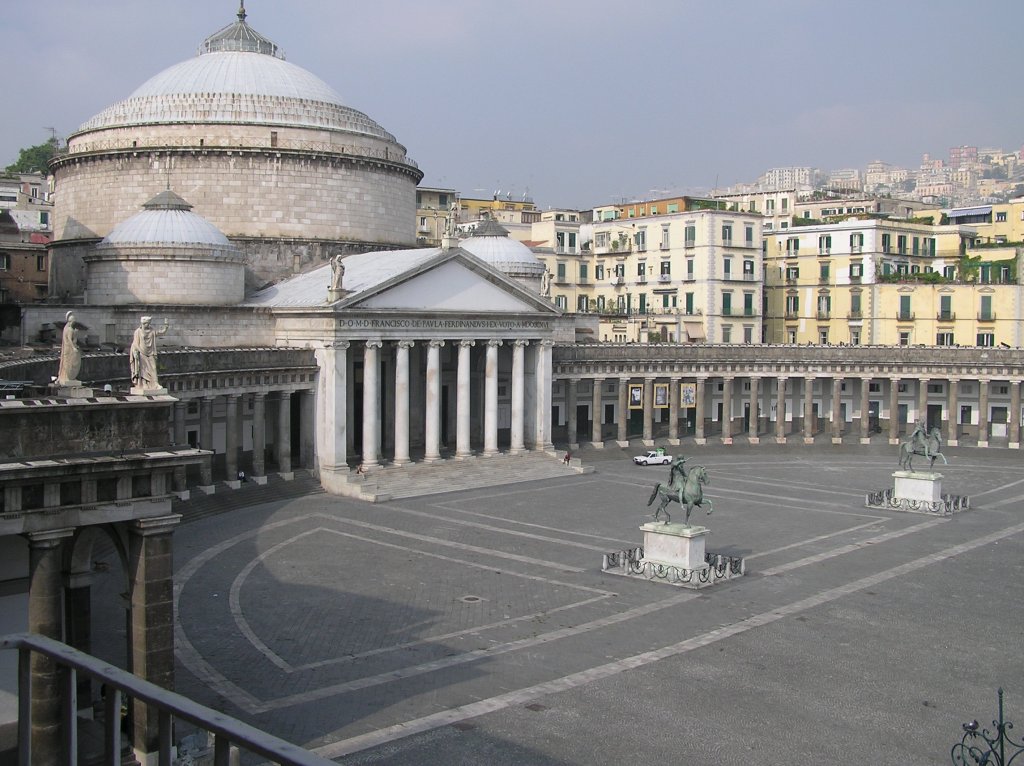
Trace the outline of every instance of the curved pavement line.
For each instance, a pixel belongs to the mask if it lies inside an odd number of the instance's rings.
[[[371,748],[402,738],[530,702],[548,695],[567,691],[694,650],[778,621],[786,617],[829,603],[856,592],[1024,531],[1024,524],[1020,524],[940,551],[789,604],[680,642],[518,690],[397,724],[314,748],[313,753],[332,759]]]

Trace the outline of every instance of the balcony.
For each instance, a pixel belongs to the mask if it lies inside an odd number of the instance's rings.
[[[853,253],[861,253],[863,249],[863,246],[858,244],[859,245],[851,245],[850,249],[852,254]]]
[[[863,320],[863,314],[861,310],[850,310],[848,314],[848,320]]]
[[[612,285],[619,286],[624,284],[624,276],[613,276],[610,281]]]
[[[662,242],[659,247],[660,250],[665,251],[669,250],[670,246],[668,242]]]
[[[687,316],[702,316],[703,314],[702,309],[686,308],[688,309],[683,309],[682,313]]]
[[[905,311],[898,311],[896,317],[898,321],[913,321],[915,317],[913,312]]]
[[[787,248],[785,258],[799,258],[799,251]]]
[[[826,256],[831,254],[831,247],[820,247],[819,250],[819,256]]]
[[[991,312],[980,312],[977,316],[977,320],[981,322],[990,322],[995,321],[996,317],[995,313]]]
[[[800,318],[799,311],[797,310],[786,310],[784,315],[785,319],[790,320],[796,320]]]
[[[753,308],[747,308],[745,307],[743,311],[743,317],[754,317],[757,315]]]
[[[956,317],[955,313],[948,311],[941,311],[937,313],[936,318],[939,321],[948,322],[955,321]]]
[[[646,284],[647,282],[647,277],[645,274],[641,274],[637,276],[636,280],[637,284]]]
[[[722,246],[725,247],[731,247],[733,246],[733,242],[732,238],[723,238],[722,242]]]
[[[831,314],[830,310],[818,310],[816,313],[816,318],[820,321],[827,320],[831,320]]]
[[[667,283],[671,282],[671,274],[667,273],[663,273],[658,275],[658,281],[661,283]]]
[[[732,316],[734,315],[733,310],[731,306],[723,306],[720,314],[724,317]]]
[[[684,281],[688,282],[692,282],[695,281],[695,276],[689,273],[685,276]]]
[[[744,272],[742,276],[742,281],[754,281],[757,279],[753,273]]]
[[[684,242],[684,247],[687,248],[693,248],[696,246],[695,243],[695,239],[686,239]]]

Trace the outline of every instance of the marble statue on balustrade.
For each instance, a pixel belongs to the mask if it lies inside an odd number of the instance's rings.
[[[153,328],[151,316],[143,316],[140,321],[140,325],[134,332],[133,339],[130,350],[130,365],[132,385],[131,393],[152,395],[167,393],[159,384],[157,369],[157,338],[167,332],[168,324],[165,318],[162,328]]]
[[[546,267],[541,278],[541,289],[540,293],[543,298],[551,298],[551,280],[552,276],[550,271]]]
[[[59,369],[56,380],[57,386],[76,386],[81,384],[78,378],[81,366],[81,350],[78,344],[78,333],[80,325],[76,323],[73,311],[68,311],[66,315],[66,321],[63,329]]]

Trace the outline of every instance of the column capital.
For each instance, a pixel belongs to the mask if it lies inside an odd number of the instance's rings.
[[[465,339],[458,341],[459,348],[473,348],[476,344],[476,340],[470,339]]]
[[[232,399],[237,400],[241,398],[242,394],[238,393],[228,393],[224,395],[229,399]]]
[[[254,401],[261,401],[265,400],[267,396],[266,392],[261,391],[259,392],[253,392],[252,397],[253,395]]]
[[[25,537],[29,540],[30,546],[37,549],[52,548],[57,546],[65,539],[72,537],[76,530],[73,528],[62,528],[58,529],[24,533]]]
[[[333,342],[329,342],[325,344],[324,348],[328,350],[343,351],[347,350],[351,345],[351,341],[335,341]]]
[[[399,349],[409,349],[415,346],[415,341],[411,340],[399,340],[394,343],[395,347]]]
[[[515,339],[511,345],[521,348],[530,345],[530,341],[525,339]]]
[[[485,342],[488,348],[495,348],[499,347],[504,344],[502,340],[494,339],[489,339]]]
[[[550,349],[555,345],[554,341],[548,339],[538,341],[538,345]]]
[[[172,532],[174,528],[178,526],[182,518],[181,514],[171,514],[162,516],[132,520],[130,528],[131,533],[143,537],[162,535],[168,534]]]
[[[444,340],[435,339],[431,339],[428,343],[429,348],[435,349],[443,347],[445,344]]]
[[[365,347],[368,349],[380,349],[383,345],[383,341],[379,339],[373,340],[367,340],[365,343]]]

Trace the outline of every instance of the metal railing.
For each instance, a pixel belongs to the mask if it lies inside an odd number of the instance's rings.
[[[956,317],[955,313],[948,311],[939,311],[936,317],[938,321],[954,321]]]
[[[214,734],[214,766],[228,766],[232,744],[283,766],[334,766],[333,762],[304,749],[151,683],[55,640],[34,634],[13,634],[0,639],[0,649],[14,649],[19,652],[18,673],[18,759],[22,766],[31,764],[32,699],[31,656],[33,652],[49,658],[64,670],[62,699],[64,748],[69,765],[77,762],[78,733],[77,718],[77,676],[81,673],[104,684],[107,691],[104,701],[105,754],[104,763],[120,763],[121,743],[121,705],[123,695],[135,699],[158,711],[158,766],[170,766],[172,755],[172,721],[177,718]]]

